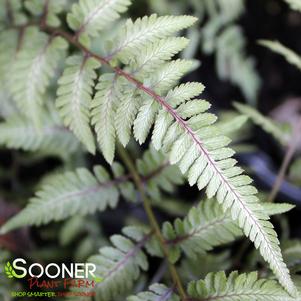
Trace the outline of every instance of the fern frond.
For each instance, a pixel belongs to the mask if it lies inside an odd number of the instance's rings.
[[[234,102],[234,106],[238,111],[246,116],[252,120],[255,124],[259,126],[265,131],[270,134],[278,141],[282,144],[285,145],[289,142],[290,134],[287,130],[283,124],[276,123],[276,122],[269,118],[264,116],[259,112],[255,109],[247,105]]]
[[[127,298],[127,301],[180,301],[179,297],[174,293],[174,289],[166,287],[165,285],[156,283],[157,284],[154,284],[149,287],[149,291],[140,293],[136,296],[131,296]]]
[[[77,32],[77,35],[82,43],[87,45],[89,40],[89,36],[96,37],[103,29],[108,27],[111,23],[120,17],[119,14],[126,11],[128,6],[131,4],[131,0],[80,0],[79,3],[73,4],[72,8],[72,12],[67,15],[67,20],[68,24],[71,28]]]
[[[175,261],[179,258],[181,249],[189,258],[196,258],[196,255],[203,254],[217,246],[231,242],[243,235],[243,233],[237,224],[231,217],[231,213],[229,212],[224,213],[220,205],[213,199],[210,199],[203,201],[196,207],[192,208],[184,219],[176,219],[173,225],[168,222],[164,222],[162,232],[167,244],[169,245],[173,255],[173,261]],[[287,204],[277,204],[263,203],[263,212],[269,216],[283,213],[291,210],[294,206]]]
[[[130,19],[126,21],[124,28],[113,43],[113,49],[109,55],[109,57],[118,57],[122,62],[127,63],[133,58],[140,55],[141,51],[150,43],[158,41],[160,39],[166,38],[176,32],[191,26],[197,19],[191,16],[165,16],[159,17],[155,14],[140,18],[134,22]]]
[[[301,70],[301,56],[277,41],[264,40],[260,40],[259,43],[259,44],[264,46],[268,48],[274,52],[279,54],[283,56],[287,61],[288,62],[296,67]],[[300,8],[301,6],[301,1],[299,0],[298,1],[300,4]]]
[[[37,127],[41,125],[41,121],[39,119],[41,108],[43,104],[43,97],[49,84],[51,77],[53,76],[58,63],[62,57],[67,46],[66,41],[60,37],[50,37],[44,33],[40,32],[34,27],[32,27],[28,29],[27,28],[24,39],[24,44],[17,56],[17,59],[13,66],[12,73],[10,77],[10,89],[15,101],[22,112],[24,112],[28,118],[32,118]]]
[[[4,225],[1,230],[7,232],[20,227],[28,225],[37,225],[46,224],[52,221],[58,221],[77,214],[83,215],[93,213],[98,210],[102,211],[109,207],[114,208],[117,204],[120,194],[127,200],[132,201],[136,199],[136,192],[130,180],[131,176],[125,173],[124,168],[119,163],[115,162],[111,165],[113,176],[112,178],[102,166],[94,166],[94,174],[84,168],[80,168],[74,171],[61,174],[50,175],[43,180],[35,197],[30,199],[29,203],[20,213],[15,216]],[[152,149],[145,152],[143,158],[137,161],[137,168],[141,174],[141,178],[146,188],[146,193],[160,197],[160,190],[170,191],[174,189],[174,184],[182,182],[182,178],[175,166],[171,166],[164,162],[164,155]],[[64,146],[65,141],[57,140],[53,147],[57,147],[56,151],[63,150],[67,156]],[[27,143],[21,141],[22,147]],[[41,138],[45,139],[44,134]],[[45,145],[46,150],[48,145]]]
[[[169,160],[171,164],[178,164],[182,172],[187,174],[190,185],[197,184],[200,190],[207,186],[208,199],[215,196],[225,212],[229,209],[233,220],[238,221],[239,226],[260,251],[261,254],[269,264],[283,286],[293,295],[296,291],[290,277],[289,272],[283,261],[278,239],[268,216],[262,211],[262,207],[256,195],[256,190],[250,185],[252,181],[249,177],[243,174],[243,170],[235,166],[236,162],[232,157],[234,153],[228,146],[230,140],[219,133],[218,126],[213,125],[216,120],[216,116],[206,112],[210,105],[204,100],[193,99],[196,95],[197,90],[202,91],[203,86],[197,83],[189,85],[199,87],[186,97],[187,90],[178,88],[173,89],[178,91],[177,99],[173,101],[173,96],[167,95],[169,91],[190,67],[186,61],[176,60],[164,64],[146,78],[142,83],[126,71],[116,68],[114,69],[117,74],[133,84],[141,94],[138,113],[137,106],[133,106],[134,113],[126,120],[133,121],[134,136],[141,144],[145,141],[153,126],[152,140],[157,148],[169,154]],[[158,17],[154,15],[148,18],[139,19],[135,22],[128,21],[125,29],[114,44],[112,53],[107,57],[118,59],[125,63],[130,63],[129,59],[135,56],[145,45],[168,36],[174,32],[190,25],[195,21],[185,16],[181,17]],[[117,106],[123,106],[122,98]],[[127,134],[131,125],[127,124]],[[155,123],[161,118],[159,126]],[[120,94],[124,94],[121,86]],[[129,139],[126,135],[124,143]]]
[[[107,171],[102,166],[94,166],[94,174],[84,168],[80,168],[73,172],[69,172],[59,175],[43,185],[40,191],[37,192],[35,197],[31,199],[29,205],[22,211],[7,222],[1,229],[1,234],[23,226],[30,225],[37,225],[46,224],[52,221],[59,221],[76,214],[86,214],[95,212],[97,210],[103,211],[108,207],[114,208],[117,203],[119,195],[118,189],[114,185],[119,182],[111,179]]]
[[[90,110],[92,95],[92,88],[96,75],[95,69],[101,65],[95,59],[81,56],[71,56],[67,60],[68,67],[65,70],[62,76],[59,80],[59,87],[57,93],[56,105],[63,120],[65,125],[71,129],[81,142],[85,145],[89,152],[95,153],[95,144],[93,135],[89,124],[90,120]]]
[[[157,101],[172,119],[167,128],[167,130],[160,139],[153,134],[152,139],[157,140],[162,140],[163,150],[169,154],[169,161],[173,164],[178,163],[182,172],[187,174],[190,185],[198,184],[199,190],[207,186],[207,191],[208,199],[216,195],[218,202],[222,204],[224,211],[230,209],[232,218],[238,221],[239,225],[250,239],[260,251],[265,260],[269,262],[271,267],[281,282],[287,289],[290,293],[295,294],[295,288],[290,278],[288,270],[283,261],[276,232],[273,230],[273,226],[268,220],[268,216],[262,212],[262,207],[258,199],[255,195],[256,191],[250,184],[252,181],[248,176],[242,175],[243,170],[235,166],[237,162],[231,158],[233,151],[227,147],[230,141],[228,138],[220,135],[218,130],[212,125],[216,120],[216,116],[204,112],[208,106],[205,101],[199,100],[185,101],[179,106],[173,106],[167,102],[166,98],[152,92],[145,88],[145,91]],[[192,101],[197,109],[186,118],[185,111],[179,109],[181,106],[190,105]],[[136,127],[135,137],[139,137],[139,127]],[[140,129],[143,130],[142,137],[146,135],[145,126]],[[152,119],[147,126],[150,130]],[[153,115],[159,114],[152,111]]]
[[[77,140],[68,129],[64,128],[59,122],[48,113],[44,112],[41,116],[42,127],[38,130],[32,122],[32,121],[19,115],[9,116],[5,122],[0,123],[0,144],[13,149],[21,149],[27,151],[41,151],[47,154],[56,154],[64,157],[76,151],[78,147],[78,142]]]
[[[301,1],[299,0],[283,0],[292,8],[290,9],[296,10],[300,12],[301,12]]]
[[[96,265],[96,269],[95,276],[103,279],[103,281],[97,284],[95,288],[96,292],[96,297],[100,300],[116,300],[117,297],[127,292],[133,285],[134,281],[138,279],[141,270],[148,270],[148,261],[143,251],[141,250],[149,239],[151,234],[146,235],[136,243],[126,237],[119,235],[112,235],[111,240],[113,247],[102,247],[99,252],[100,254],[92,256],[88,261]]]
[[[267,279],[258,279],[257,272],[253,272],[246,274],[238,274],[238,272],[233,272],[227,277],[224,272],[219,272],[217,273],[211,273],[207,275],[205,279],[191,282],[188,286],[188,293],[192,300],[198,301],[205,300],[212,300],[221,301],[228,300],[251,301],[257,300],[258,301],[288,301],[299,300],[299,298],[291,298],[276,281]]]

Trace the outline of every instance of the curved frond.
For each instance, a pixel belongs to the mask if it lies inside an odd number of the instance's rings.
[[[157,284],[154,284],[149,287],[149,291],[140,293],[136,296],[131,296],[127,298],[127,301],[180,301],[179,297],[174,293],[174,289],[166,287],[165,285],[156,283]]]
[[[64,122],[65,125],[71,129],[81,142],[85,145],[89,152],[95,153],[95,144],[93,134],[90,127],[90,108],[92,96],[92,89],[96,75],[95,69],[101,65],[95,59],[81,56],[72,56],[67,59],[68,66],[59,80],[59,87],[57,93],[56,105]]]
[[[203,254],[217,246],[231,242],[243,235],[243,233],[235,221],[231,217],[230,212],[224,212],[218,202],[214,199],[208,199],[203,201],[196,207],[192,208],[184,219],[176,219],[173,225],[168,222],[164,222],[162,232],[165,238],[167,244],[171,249],[173,256],[172,260],[175,261],[179,258],[181,250],[190,258],[196,258],[196,255]],[[263,212],[270,216],[288,211],[293,207],[288,204],[277,204],[263,203]]]
[[[259,279],[256,272],[245,274],[238,274],[238,272],[233,272],[227,277],[224,272],[220,272],[216,273],[211,273],[207,275],[205,279],[191,282],[188,286],[188,294],[192,298],[188,300],[199,301],[205,300],[208,301],[212,300],[219,301],[231,300],[248,301],[287,301],[300,300],[300,297],[294,298],[290,297],[287,293],[275,280],[263,279]]]
[[[95,212],[97,210],[103,211],[108,207],[114,208],[118,202],[119,194],[115,184],[119,182],[111,179],[107,171],[102,166],[94,166],[94,174],[84,168],[80,168],[73,172],[68,172],[51,179],[49,182],[44,184],[40,191],[37,192],[35,197],[31,199],[29,205],[18,214],[9,220],[1,229],[2,234],[17,228],[28,225],[37,225],[46,224],[52,221],[59,221],[76,214],[82,215]]]

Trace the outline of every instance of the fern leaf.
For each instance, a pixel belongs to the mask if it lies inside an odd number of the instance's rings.
[[[277,53],[281,55],[291,64],[295,66],[299,69],[301,70],[301,56],[296,53],[290,49],[280,43],[281,42],[275,41],[265,40],[261,40],[260,39],[259,44],[264,46]],[[301,1],[299,0],[298,1],[300,4],[300,8],[301,6]]]
[[[94,166],[94,175],[85,168],[79,168],[74,172],[70,172],[57,176],[44,185],[39,192],[37,192],[35,197],[31,199],[29,205],[22,211],[7,222],[1,229],[1,234],[23,226],[30,225],[37,225],[46,224],[52,221],[59,221],[76,214],[86,214],[95,212],[97,210],[103,211],[109,206],[112,208],[116,206],[118,200],[119,194],[118,190],[115,186],[116,183],[110,177],[106,170],[100,166]]]
[[[199,105],[199,110],[196,110],[196,115],[189,114],[188,119],[179,112],[177,106],[173,106],[168,103],[164,97],[152,94],[154,98],[173,119],[165,135],[162,140],[163,150],[169,153],[169,159],[172,164],[179,164],[182,172],[187,174],[190,185],[196,184],[200,190],[207,186],[207,191],[208,199],[216,195],[217,202],[221,203],[225,213],[229,208],[233,219],[238,221],[239,226],[255,245],[259,249],[261,254],[269,264],[281,283],[292,295],[297,292],[292,282],[287,268],[283,261],[276,232],[273,230],[273,226],[268,220],[268,216],[262,212],[262,207],[257,197],[255,196],[256,190],[250,185],[252,181],[248,176],[242,175],[243,170],[236,167],[236,161],[231,158],[233,151],[226,146],[230,143],[230,139],[220,135],[218,129],[212,125],[217,120],[213,114],[203,113],[205,106],[203,100],[196,100]],[[152,139],[159,140],[153,134]]]
[[[132,286],[135,280],[137,280],[140,274],[140,270],[148,270],[148,264],[147,259],[144,253],[141,249],[149,239],[151,235],[146,235],[136,243],[126,237],[119,235],[113,235],[111,241],[114,247],[107,247],[101,248],[99,252],[100,254],[92,256],[88,261],[94,263],[96,266],[95,276],[103,279],[103,281],[97,284],[95,289],[97,298],[100,300],[116,300],[117,297],[127,292]]]
[[[224,272],[218,272],[216,273],[209,273],[204,280],[201,280],[190,282],[188,286],[188,293],[192,300],[212,300],[221,301],[228,300],[251,301],[255,300],[260,301],[288,301],[299,300],[299,298],[291,298],[276,281],[267,279],[258,279],[257,273],[253,272],[246,274],[238,274],[238,272],[233,272],[227,277]]]
[[[97,140],[101,150],[107,162],[111,164],[113,162],[115,150],[115,138],[116,136],[114,124],[115,107],[115,103],[119,100],[120,96],[118,93],[118,88],[117,79],[114,74],[107,74],[100,77],[99,81],[96,87],[97,92],[91,104],[92,125],[94,125],[97,136]]]
[[[196,258],[197,255],[206,253],[216,247],[233,241],[237,238],[242,236],[243,234],[237,223],[233,221],[229,212],[224,213],[220,205],[213,199],[209,199],[200,203],[197,207],[193,207],[188,214],[183,220],[176,219],[173,226],[170,222],[164,222],[162,232],[165,238],[166,242],[170,247],[173,257],[173,261],[179,260],[181,250],[190,258]],[[263,203],[263,212],[270,216],[273,215],[289,211],[293,206],[286,204],[275,204]]]
[[[64,157],[73,152],[78,148],[78,141],[69,130],[65,128],[48,113],[44,112],[41,119],[43,126],[38,130],[32,122],[32,121],[17,115],[10,116],[5,122],[0,123],[0,144],[15,149],[21,149],[27,151],[41,151],[48,154],[56,154]]]
[[[191,26],[197,19],[190,16],[168,16],[158,17],[154,13],[153,15],[137,19],[134,23],[130,18],[126,23],[123,30],[119,35],[117,39],[113,44],[113,49],[108,57],[113,57],[118,55],[118,59],[125,63],[128,63],[130,59],[140,54],[144,47],[151,43],[167,37],[176,32]]]
[[[77,31],[77,35],[80,37],[80,41],[84,44],[87,44],[88,36],[96,37],[103,29],[107,27],[114,21],[120,17],[119,14],[126,11],[128,6],[131,4],[130,0],[81,0],[72,6],[72,12],[67,15],[67,20],[68,24],[73,30]]]
[[[112,208],[116,206],[120,193],[126,200],[133,201],[136,197],[136,192],[130,180],[131,176],[125,173],[124,169],[119,163],[115,162],[111,165],[113,176],[113,180],[102,166],[94,166],[94,175],[85,168],[80,168],[72,172],[50,175],[42,182],[36,195],[22,211],[11,219],[3,226],[2,231],[7,232],[20,227],[28,225],[37,225],[46,224],[54,220],[56,221],[65,219],[70,216],[93,213],[97,210],[104,211],[108,206]],[[176,167],[166,164],[164,155],[152,149],[145,152],[143,157],[137,161],[137,169],[141,174],[141,178],[148,194],[160,198],[160,190],[171,191],[174,189],[174,185],[182,182],[182,177]],[[57,152],[61,149],[66,153],[64,146],[65,141],[56,140],[56,144],[53,145]],[[21,141],[22,147],[27,143]],[[49,146],[44,142],[46,150]],[[45,139],[44,134],[40,139]],[[25,137],[24,140],[29,139]]]
[[[250,106],[238,103],[234,103],[234,107],[240,112],[252,120],[255,124],[259,126],[268,133],[269,133],[278,141],[283,145],[287,145],[290,136],[288,131],[285,131],[285,129],[282,125],[275,122],[269,118],[264,116],[259,112]]]
[[[85,145],[89,152],[95,153],[95,144],[93,135],[89,125],[90,119],[90,109],[92,96],[92,87],[94,83],[93,81],[96,77],[96,72],[93,70],[100,66],[98,62],[95,59],[81,56],[72,56],[67,59],[68,66],[59,80],[59,87],[57,93],[56,105],[64,122],[65,125],[71,129],[81,142]]]
[[[25,38],[24,44],[17,56],[17,59],[13,66],[12,74],[10,78],[10,89],[15,100],[21,111],[25,113],[28,118],[32,118],[38,128],[41,124],[39,117],[42,105],[43,105],[43,97],[48,86],[51,78],[53,76],[58,63],[62,57],[67,44],[63,38],[59,37],[50,37],[43,33],[39,32],[36,28],[33,27],[26,30]]]
[[[174,293],[174,289],[173,288],[169,288],[164,285],[155,283],[157,284],[155,284],[151,285],[148,292],[144,292],[140,293],[136,296],[131,296],[127,298],[127,301],[180,301],[179,297]]]
[[[291,8],[291,9],[296,10],[300,12],[301,12],[301,1],[299,0],[285,0],[285,2],[287,2]]]

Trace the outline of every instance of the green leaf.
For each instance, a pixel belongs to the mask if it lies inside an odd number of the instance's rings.
[[[84,215],[90,213],[94,213],[96,210],[103,211],[108,207],[114,208],[117,204],[119,195],[118,191],[106,170],[100,166],[94,166],[94,175],[85,168],[80,168],[73,172],[67,172],[49,180],[49,182],[44,184],[40,191],[37,192],[35,197],[31,199],[26,208],[12,218],[5,224],[1,228],[1,233],[5,233],[17,228],[28,225],[37,225],[46,224],[52,221],[58,221],[77,214]]]

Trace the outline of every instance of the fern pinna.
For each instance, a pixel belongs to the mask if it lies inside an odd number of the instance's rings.
[[[157,283],[150,287],[150,292],[141,293],[126,300],[263,300],[292,300],[298,293],[282,257],[277,235],[269,219],[270,213],[256,196],[257,190],[251,185],[252,181],[236,163],[233,150],[228,147],[230,140],[222,134],[215,115],[209,112],[210,103],[198,98],[205,88],[198,82],[178,83],[182,77],[195,67],[195,62],[177,57],[189,41],[177,35],[197,21],[193,16],[145,16],[136,20],[120,20],[120,14],[125,12],[130,4],[130,0],[81,0],[71,6],[69,1],[61,1],[58,7],[53,4],[55,0],[34,1],[28,0],[24,2],[26,14],[22,15],[22,5],[8,5],[10,18],[3,17],[4,29],[0,35],[1,63],[1,85],[7,96],[16,103],[16,111],[8,115],[0,125],[0,142],[9,147],[41,152],[52,151],[66,159],[79,149],[78,140],[85,150],[93,155],[98,149],[112,169],[111,176],[103,166],[94,166],[93,173],[84,167],[47,180],[25,209],[8,221],[1,229],[2,233],[27,225],[38,225],[60,220],[79,214],[86,214],[116,206],[120,195],[133,202],[138,197],[138,203],[142,200],[151,225],[124,229],[124,235],[112,235],[113,247],[105,247],[89,260],[97,264],[97,275],[105,280],[96,286],[98,300],[115,300],[119,297],[129,296],[132,286],[142,270],[148,270],[147,255],[167,257],[173,282],[169,288]],[[210,274],[204,280],[190,283],[187,291],[183,286],[174,263],[181,257],[181,250],[188,257],[207,252],[214,247],[231,241],[243,233],[250,239],[273,271],[282,287],[273,280],[257,280],[255,273],[250,275],[233,273],[228,278],[223,274]],[[186,176],[190,185],[197,185],[199,190],[206,188],[207,200],[191,210],[183,221],[177,219],[174,224],[165,223],[161,231],[151,207],[152,199],[160,199],[160,190],[170,191],[183,181],[179,171]],[[153,145],[135,167],[125,149],[132,137],[142,145],[149,138]],[[129,170],[128,175],[121,164],[114,162],[116,145],[121,159]],[[61,27],[60,16],[65,13],[68,29]],[[25,20],[30,13],[34,22]]]

